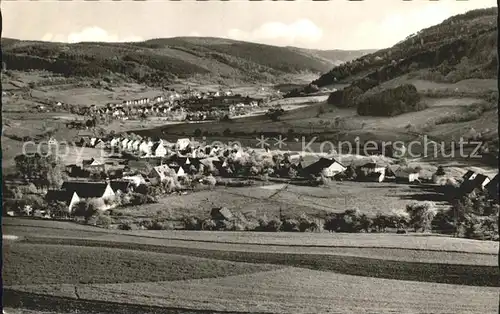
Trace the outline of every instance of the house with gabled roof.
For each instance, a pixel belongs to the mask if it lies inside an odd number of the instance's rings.
[[[190,139],[188,138],[180,138],[182,139],[178,139],[175,145],[176,145],[177,150],[181,151],[186,149],[189,145],[190,143]]]
[[[121,146],[122,150],[126,150],[128,145],[129,139],[127,138],[125,138],[121,140]]]
[[[122,179],[130,182],[136,187],[142,184],[146,184],[146,180],[145,179],[141,174],[136,174],[138,175],[127,176],[123,176]]]
[[[118,147],[120,142],[120,139],[115,137],[110,141],[110,147]]]
[[[214,207],[216,208],[212,208],[210,215],[213,220],[218,221],[224,220],[228,221],[232,221],[236,218],[235,217],[231,211],[228,208],[224,207]]]
[[[497,202],[499,202],[499,176],[498,174],[488,183],[487,183],[485,187],[487,191],[491,198],[495,200]]]
[[[90,147],[91,143],[91,138],[88,136],[82,136],[78,142],[79,146],[84,147]]]
[[[100,149],[104,149],[105,147],[106,146],[104,141],[100,139],[98,139],[95,143],[93,147],[93,148]]]
[[[129,180],[125,180],[121,179],[123,180],[112,180],[110,181],[110,185],[113,190],[115,194],[118,193],[127,193],[134,190],[134,186]]]
[[[159,140],[158,142],[154,143],[152,147],[151,148],[151,154],[156,157],[165,157],[167,153],[167,149],[165,147],[163,143],[163,140]]]
[[[491,180],[490,178],[485,175],[478,173],[475,172],[471,174],[468,172],[464,175],[462,184],[460,186],[460,190],[465,194],[469,194],[473,193],[476,189],[480,190],[484,190],[486,186]]]
[[[142,140],[138,139],[132,142],[132,149],[133,151],[137,151],[139,150],[139,146],[141,143],[141,141]]]
[[[155,178],[159,180],[161,182],[165,180],[166,178],[170,176],[171,172],[171,168],[167,165],[162,165],[158,166],[154,166],[149,175],[150,178]]]
[[[381,182],[384,181],[386,172],[386,166],[384,165],[379,164],[375,162],[370,162],[361,166],[356,169],[357,177],[358,180],[367,181],[377,182]]]
[[[408,183],[415,182],[419,182],[419,171],[415,169],[407,167],[398,167],[397,169],[393,171],[395,176],[396,182],[403,182]]]
[[[67,208],[66,207],[67,212],[66,213],[70,214],[74,211],[75,205],[79,203],[81,199],[80,198],[76,192],[69,192],[65,190],[48,190],[46,195],[45,198],[47,202],[47,203],[56,202],[61,202],[65,204],[66,204]],[[61,214],[66,214],[64,213],[55,213],[56,215]]]
[[[152,148],[154,144],[152,141],[148,140],[145,140],[140,143],[138,148],[139,152],[139,153],[149,156],[152,154]]]
[[[113,207],[113,204],[106,204],[107,201],[115,197],[115,193],[108,182],[99,182],[77,181],[65,181],[60,189],[65,191],[71,194],[74,192],[82,199],[95,199],[102,200],[104,205],[99,208],[101,210],[105,210]]]
[[[90,147],[94,147],[94,144],[95,146],[97,140],[99,140],[95,137],[91,137],[90,140]]]
[[[468,170],[462,177],[462,178],[465,182],[465,180],[470,180],[474,179],[477,174],[477,173],[471,170]]]
[[[92,166],[102,165],[103,163],[100,161],[94,158],[93,158],[86,160],[82,160],[82,165],[83,167]]]
[[[302,169],[302,174],[306,176],[310,176],[312,175],[317,176],[322,175],[326,177],[333,177],[336,175],[345,171],[346,167],[342,164],[333,158],[320,158],[319,160],[313,163]]]
[[[171,165],[170,168],[174,170],[175,174],[179,177],[181,176],[185,176],[187,172],[185,168],[185,166],[175,165]]]

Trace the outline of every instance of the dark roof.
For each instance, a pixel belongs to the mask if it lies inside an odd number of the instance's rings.
[[[386,167],[383,165],[381,165],[374,162],[370,162],[368,163],[367,163],[361,166],[361,168],[373,168]]]
[[[485,186],[487,190],[491,197],[497,201],[499,201],[499,185],[498,179],[499,181],[498,174]]]
[[[411,168],[399,168],[393,173],[397,176],[398,175],[404,175],[409,176],[411,174],[417,174],[420,172],[415,169]]]
[[[69,192],[65,190],[49,190],[46,195],[46,199],[48,203],[55,201],[60,202],[64,202],[68,206],[70,202],[73,195],[73,192]]]
[[[333,158],[332,159],[324,158],[320,158],[318,161],[304,168],[303,167],[303,171],[313,174],[317,174],[321,172],[324,169],[330,167],[333,163],[338,163],[343,166],[342,164],[337,161]]]
[[[88,136],[83,136],[82,138],[81,136],[79,143],[82,144],[90,145],[90,137]]]
[[[152,152],[156,151],[161,144],[164,148],[164,146],[163,143],[159,142],[155,142],[157,143],[154,143],[151,149]]]
[[[141,169],[149,171],[153,168],[151,164],[148,161],[144,160],[129,160],[128,163],[128,165],[130,168]]]
[[[71,181],[67,181],[62,184],[62,189],[69,193],[76,192],[79,197],[84,198],[98,198],[102,197],[108,185],[106,182],[87,182]]]
[[[127,192],[130,188],[131,186],[131,182],[127,180],[114,180],[110,182],[110,185],[113,190],[115,193],[119,190],[123,192]]]
[[[490,179],[488,177],[482,174],[477,174],[475,178],[471,180],[467,179],[462,183],[461,188],[464,193],[470,193],[476,189],[478,188],[482,188],[482,185],[486,179]]]
[[[224,207],[219,207],[217,208],[212,208],[211,213],[212,214],[210,214],[213,219],[221,219],[230,220],[234,218],[234,217],[231,211],[228,209]]]
[[[470,170],[468,171],[464,174],[462,178],[464,179],[468,179],[467,180],[471,177],[472,177],[472,176],[475,172]]]
[[[187,165],[186,163],[189,158],[190,164],[190,165],[194,165],[196,166],[200,164],[200,160],[199,158],[187,157],[175,155],[168,161],[173,162],[179,165]]]

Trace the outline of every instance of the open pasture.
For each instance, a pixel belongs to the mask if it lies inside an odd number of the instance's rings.
[[[289,268],[281,270],[223,278],[147,284],[107,285],[93,285],[79,288],[79,295],[84,298],[119,301],[130,303],[157,304],[165,306],[224,311],[290,313],[414,313],[418,312],[437,313],[495,313],[498,305],[498,291],[494,288],[482,288],[389,280],[344,275],[308,270]],[[215,298],[219,302],[212,302]],[[114,297],[118,295],[118,300]]]
[[[104,281],[73,279],[82,275],[76,273],[68,274],[70,278],[57,277],[58,283],[46,281],[36,284],[33,280],[51,273],[46,271],[33,277],[30,272],[17,271],[20,277],[28,277],[32,283],[16,284],[10,287],[16,291],[62,297],[77,302],[85,300],[152,306],[174,307],[194,310],[287,313],[292,309],[298,313],[325,313],[333,305],[341,313],[348,311],[376,313],[385,313],[389,310],[399,313],[411,313],[424,307],[433,313],[446,313],[451,308],[458,313],[492,313],[498,302],[497,284],[499,271],[495,266],[486,267],[482,266],[424,263],[409,263],[370,258],[313,254],[292,254],[248,252],[236,252],[224,250],[191,249],[168,246],[164,241],[162,246],[72,239],[53,239],[58,246],[18,242],[14,245],[32,246],[24,252],[31,257],[34,253],[33,246],[43,245],[52,262],[52,250],[67,251],[60,259],[72,258],[72,249],[79,252],[77,257],[86,259],[87,249],[94,247],[105,254],[94,255],[92,263],[98,263],[110,253],[120,255],[119,263],[130,262],[121,253],[126,251],[135,256],[148,255],[146,265],[156,264],[155,254],[164,256],[161,263],[167,263],[170,267],[170,274],[151,272],[134,282],[117,280],[113,275],[121,277],[136,276],[125,272],[118,273],[106,269],[117,263],[94,268],[79,268],[78,273],[88,273],[89,269],[99,272],[107,270],[106,275],[96,278]],[[200,272],[199,266],[193,267],[193,261],[221,263],[225,260],[243,262],[246,267],[255,267],[253,271],[215,273],[212,263],[200,269],[210,272],[205,276],[190,275],[189,271]],[[15,263],[17,270],[33,266],[26,261]],[[53,263],[41,262],[49,268],[59,266],[59,262]],[[277,269],[279,265],[292,267]],[[135,273],[142,274],[148,267]],[[48,244],[50,239],[40,239]],[[179,274],[171,275],[172,269]],[[218,299],[215,304],[209,300]],[[446,299],[446,307],[441,306]],[[162,281],[161,276],[169,278]],[[410,294],[412,302],[407,301]],[[457,292],[462,297],[456,298]]]
[[[143,282],[162,281],[225,276],[273,269],[277,266],[242,264],[231,262],[150,252],[89,247],[45,245],[41,244],[15,243],[3,247],[3,281],[5,286],[20,285],[55,284],[117,283],[130,282]]]
[[[386,182],[382,183],[362,182],[334,182],[325,187],[313,187],[289,185],[287,189],[276,194],[277,190],[270,188],[256,187],[218,187],[213,190],[194,192],[183,195],[172,195],[161,198],[158,203],[118,209],[123,218],[150,217],[158,213],[164,212],[168,214],[171,219],[176,220],[188,215],[194,215],[200,217],[207,217],[213,207],[226,207],[235,212],[241,213],[247,216],[257,218],[265,216],[269,218],[277,218],[282,210],[283,216],[296,217],[303,213],[320,218],[331,212],[342,212],[348,209],[358,209],[366,214],[374,215],[379,212],[386,213],[404,210],[407,205],[414,201],[433,200],[439,205],[446,205],[443,196],[437,193],[430,191],[422,186],[416,186]]]

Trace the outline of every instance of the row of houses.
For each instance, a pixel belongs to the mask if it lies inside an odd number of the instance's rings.
[[[462,182],[460,188],[461,193],[468,195],[472,195],[480,191],[486,191],[491,197],[497,201],[499,201],[498,178],[498,174],[492,179],[486,175],[470,170],[464,174],[462,178]]]
[[[355,172],[358,180],[377,182],[383,182],[386,178],[386,176],[393,176],[397,182],[404,182],[406,183],[419,182],[419,171],[417,170],[406,167],[381,165],[375,162],[369,162],[353,169]],[[305,167],[301,165],[297,167],[304,176],[308,176],[312,175],[317,176],[323,176],[329,178],[339,178],[349,168],[333,158],[320,158],[319,160]]]
[[[65,211],[71,214],[74,210],[76,205],[82,201],[94,200],[98,210],[105,211],[113,208],[117,205],[114,199],[119,193],[127,193],[134,190],[137,187],[142,184],[146,184],[146,181],[144,177],[140,175],[136,175],[132,176],[125,176],[121,179],[101,182],[81,181],[65,181],[59,190],[49,190],[46,195],[46,199],[48,203],[56,202],[60,202],[66,205]]]

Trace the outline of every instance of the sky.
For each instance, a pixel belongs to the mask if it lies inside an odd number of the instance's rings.
[[[496,0],[441,0],[437,1],[421,0],[406,1],[398,0],[373,0],[357,1],[337,0],[314,2],[310,0],[282,1],[251,1],[242,0],[197,2],[188,0],[178,1],[157,0],[135,1],[57,1],[43,0],[35,1],[5,0],[0,3],[3,20],[2,37],[22,39],[67,42],[97,41],[112,42],[138,41],[156,38],[187,36],[219,37],[282,46],[292,46],[315,49],[379,49],[389,47],[413,33],[441,22],[447,18],[473,9],[497,6]]]

